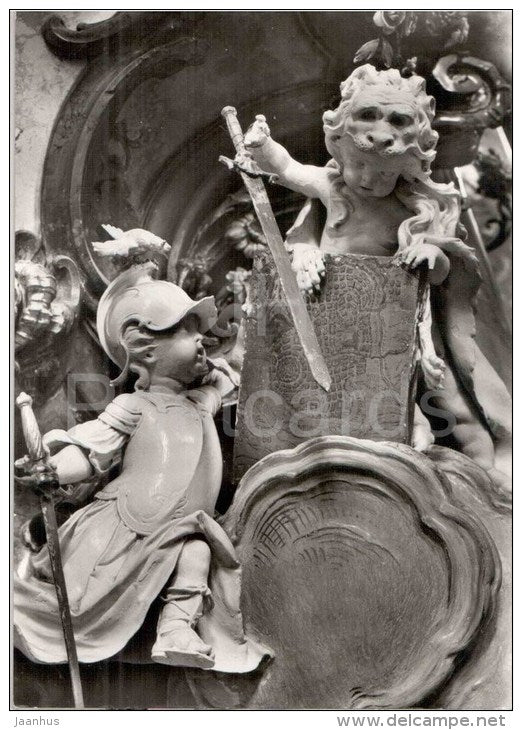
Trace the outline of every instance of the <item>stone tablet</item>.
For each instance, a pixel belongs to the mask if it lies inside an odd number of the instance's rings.
[[[393,258],[353,254],[325,255],[326,276],[321,292],[316,301],[308,303],[308,309],[332,379],[332,388],[327,394],[313,379],[288,311],[274,265],[269,254],[261,254],[254,263],[250,299],[252,306],[246,320],[245,356],[242,373],[235,444],[234,471],[236,481],[258,460],[272,452],[293,447],[311,437],[333,435],[410,443],[415,376],[416,332],[421,287],[418,276],[402,269]]]

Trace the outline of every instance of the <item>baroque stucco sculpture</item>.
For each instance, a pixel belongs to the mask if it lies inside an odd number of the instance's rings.
[[[455,417],[453,436],[462,451],[483,466],[500,489],[510,490],[510,399],[505,387],[475,343],[473,300],[480,283],[474,251],[459,238],[464,232],[459,222],[459,196],[453,185],[432,182],[430,172],[438,136],[431,126],[434,115],[434,100],[425,93],[425,81],[416,75],[404,79],[396,69],[380,72],[368,64],[355,70],[341,85],[341,101],[338,108],[323,115],[326,146],[333,159],[324,167],[303,165],[292,158],[286,149],[272,139],[265,118],[260,114],[244,138],[247,147],[262,169],[277,175],[279,183],[310,198],[288,234],[287,242],[293,253],[293,265],[301,289],[311,295],[320,291],[325,272],[324,255],[363,254],[392,257],[410,271],[426,265],[429,279],[419,330],[419,355],[426,389],[432,391],[438,407]],[[413,442],[422,451],[431,443],[425,418],[417,406]],[[326,207],[326,222],[321,231],[316,198]]]
[[[507,455],[509,401],[507,393],[475,345],[471,298],[478,284],[474,251],[458,238],[459,199],[453,185],[438,185],[429,178],[437,135],[432,131],[433,106],[420,78],[403,79],[398,72],[381,72],[367,66],[355,72],[342,86],[343,99],[338,111],[325,114],[327,146],[334,159],[324,168],[300,165],[271,136],[264,117],[259,117],[244,139],[262,171],[279,175],[279,183],[321,201],[327,213],[324,227],[316,204],[309,201],[287,239],[300,286],[308,295],[308,310],[332,378],[332,389],[325,395],[310,379],[273,262],[266,253],[255,258],[251,279],[235,449],[235,475],[240,481],[224,523],[239,553],[245,576],[244,611],[248,627],[261,641],[270,639],[277,656],[249,701],[249,707],[449,708],[490,707],[500,702],[509,651],[504,652],[509,622],[509,563],[504,535],[509,535],[508,478],[494,459],[492,436],[496,436],[497,458]],[[457,421],[454,435],[466,455],[432,444],[421,409],[413,416],[416,357],[420,360],[425,384]],[[369,405],[385,391],[394,395],[394,408],[383,409],[384,424],[368,422]],[[362,407],[345,413],[342,402],[356,391],[363,396]],[[308,656],[296,636],[304,627]],[[384,437],[374,426],[394,427]],[[489,392],[484,393],[484,372],[489,379]],[[444,530],[432,541],[444,521]]]
[[[239,606],[240,570],[233,546],[223,529],[212,519],[221,482],[222,456],[212,416],[234,386],[226,372],[226,365],[208,361],[201,340],[216,318],[213,296],[193,302],[183,290],[169,282],[156,280],[158,266],[151,261],[134,265],[114,279],[100,301],[97,322],[99,337],[106,353],[122,370],[118,382],[137,375],[133,392],[119,395],[97,419],[64,431],[51,431],[43,438],[60,484],[71,484],[106,472],[121,461],[121,474],[96,494],[92,502],[78,511],[59,529],[60,542],[79,662],[94,662],[119,654],[138,631],[154,601],[161,595],[162,603],[154,646],[139,645],[142,660],[180,666],[239,673],[254,670],[267,651],[244,636]],[[15,579],[14,603],[15,645],[34,661],[49,663],[66,662],[66,653],[46,547],[23,562]],[[35,478],[26,459],[21,465],[28,474],[19,481],[33,487]],[[122,255],[122,240],[106,247]]]
[[[414,526],[415,538],[433,544],[428,546],[438,560],[432,563],[440,576],[441,589],[437,606],[456,608],[461,612],[458,632],[453,632],[449,641],[445,624],[442,634],[446,641],[434,661],[436,672],[427,671],[433,678],[433,684],[452,670],[456,652],[461,648],[467,649],[471,640],[484,628],[484,617],[492,614],[499,585],[499,570],[495,562],[495,551],[480,526],[474,525],[472,519],[462,527],[469,508],[466,500],[466,508],[449,515],[446,520],[452,533],[451,540],[433,538],[432,532],[424,530],[424,525],[440,519],[440,512],[445,513],[449,503],[447,486],[437,481],[439,475],[424,456],[411,453],[410,449],[392,445],[383,447],[390,459],[394,473],[383,473],[383,448],[355,438],[355,443],[334,437],[323,442],[314,441],[289,453],[279,452],[253,469],[240,485],[235,503],[225,522],[226,529],[234,541],[239,555],[245,559],[247,582],[246,602],[243,606],[248,629],[253,625],[258,637],[264,638],[260,628],[266,628],[267,639],[276,635],[279,662],[273,662],[271,681],[264,684],[257,706],[264,707],[288,704],[298,706],[303,694],[316,684],[314,674],[307,674],[309,681],[299,692],[289,693],[285,675],[285,668],[289,653],[295,665],[295,677],[300,678],[306,657],[301,651],[300,641],[289,641],[288,628],[293,625],[299,631],[309,618],[324,617],[324,636],[319,632],[317,656],[311,655],[311,666],[318,656],[324,663],[320,667],[325,686],[332,683],[326,672],[335,669],[335,677],[345,685],[346,666],[353,666],[352,651],[363,663],[369,652],[356,650],[342,623],[347,622],[357,635],[373,628],[367,617],[367,594],[353,589],[352,579],[373,575],[372,570],[361,571],[360,547],[365,541],[376,564],[383,564],[379,550],[391,553],[390,559],[401,573],[401,566],[410,564],[409,555],[412,543],[408,540],[398,547],[387,543],[389,495],[372,511],[364,501],[368,488],[368,464],[373,458],[375,469],[372,475],[378,494],[382,493],[381,481],[390,481],[390,492],[405,513],[405,519],[393,533],[400,536],[408,534],[404,528]],[[397,706],[398,702],[415,706],[433,686],[415,673],[415,667],[397,662],[400,671],[405,666],[418,681],[405,686],[401,682],[401,696],[381,686],[364,686],[355,669],[353,683],[360,686],[345,700],[347,706]],[[457,557],[452,564],[451,584],[457,598],[450,600],[443,588],[446,580],[444,560],[440,561],[441,545],[444,549],[447,544]],[[406,595],[414,594],[432,610],[431,595],[424,584],[416,592],[400,575],[398,582]],[[340,644],[346,652],[337,663],[329,661],[330,655],[321,644],[322,639]],[[372,586],[374,605],[378,608],[384,596],[398,612],[401,605],[388,598],[387,589],[380,582],[376,589]],[[376,641],[376,654],[384,650],[395,661],[397,656],[388,650],[385,642],[391,639],[384,622],[382,642]],[[340,597],[345,602],[334,606],[329,594],[333,580],[343,587]],[[413,565],[412,572],[421,575],[427,570],[423,552],[415,549],[418,563]],[[326,706],[324,699],[324,686],[317,683],[317,696],[310,695],[311,706]],[[415,611],[404,617],[400,628],[409,639],[411,635],[411,622],[415,620]],[[278,595],[273,593],[273,583],[278,581],[280,590],[287,600],[288,610],[282,612]],[[196,649],[192,654],[194,664],[200,668],[210,655]],[[200,673],[196,672],[197,681],[205,687],[207,682],[217,681],[210,672]],[[426,634],[425,627],[419,622],[419,646],[423,656],[428,654],[423,641]],[[397,472],[396,463],[401,456],[404,461],[404,479],[396,479]],[[361,475],[356,472],[357,463],[352,457],[352,452],[363,453]],[[296,546],[302,550],[296,555],[303,559],[304,570],[295,569]],[[349,540],[345,540],[347,529],[338,539],[339,525],[344,520],[349,529]],[[385,535],[378,545],[365,538],[366,531],[372,539],[380,531]],[[360,612],[350,612],[350,595],[361,606]],[[333,687],[331,706],[339,706],[338,687]],[[288,621],[277,627],[277,614],[287,613]],[[263,559],[262,549],[275,551],[274,559]],[[411,654],[408,641],[403,641],[397,649]],[[318,582],[318,572],[324,577],[324,590],[317,590]],[[362,503],[350,501],[354,492],[361,492]],[[309,602],[305,599],[299,581],[309,589]],[[266,592],[266,603],[257,600],[257,591]],[[323,540],[324,551],[313,552],[318,545],[318,537]],[[205,622],[205,615],[197,628],[203,638]],[[339,484],[333,483],[332,464],[341,466],[334,475]],[[362,525],[354,524],[354,512],[362,517]],[[345,568],[349,579],[341,579],[338,570]],[[412,500],[415,505],[414,521],[409,514]],[[412,466],[416,468],[418,483],[412,480]],[[380,523],[372,523],[374,513],[381,517]],[[310,622],[310,635],[316,636],[315,626]],[[382,624],[382,613],[376,610],[377,621]],[[332,452],[335,445],[347,455]],[[339,545],[345,551],[337,561]],[[294,264],[298,268],[299,253],[297,249]],[[385,256],[386,264],[392,263],[392,255]],[[458,600],[463,594],[467,600],[465,605]],[[304,220],[305,225],[311,225],[312,216]],[[369,653],[368,665],[373,663],[373,653]],[[238,681],[246,683],[250,681],[248,675]],[[289,500],[296,511],[287,510]],[[327,569],[320,560],[326,555]],[[317,513],[309,511],[313,501]],[[313,275],[313,267],[307,265],[307,271]],[[259,579],[259,565],[265,576]],[[458,455],[465,468],[467,460]],[[137,443],[135,433],[129,443]],[[322,612],[321,600],[328,604]],[[306,488],[298,481],[303,476]],[[288,469],[296,461],[298,468]],[[454,538],[461,542],[460,546],[453,543]],[[175,664],[180,657],[170,657]],[[191,635],[191,640],[197,644],[198,639]],[[310,525],[305,524],[311,513]],[[334,613],[340,620],[333,622]],[[466,610],[469,605],[473,606],[473,611]],[[324,489],[329,480],[330,489]],[[299,612],[299,621],[293,611]],[[213,668],[221,669],[217,662]],[[217,648],[209,639],[208,644]]]

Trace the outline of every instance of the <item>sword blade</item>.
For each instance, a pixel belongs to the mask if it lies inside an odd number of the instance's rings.
[[[246,188],[250,194],[255,211],[271,252],[280,280],[283,293],[285,297],[303,350],[313,376],[316,381],[325,391],[329,391],[331,386],[331,378],[325,361],[312,323],[303,298],[298,286],[295,273],[292,268],[289,256],[286,250],[263,183],[260,179],[253,179],[244,173],[240,173]]]
[[[331,378],[317,339],[314,328],[302,296],[276,221],[262,180],[240,172],[243,181],[250,195],[256,213],[275,263],[276,269],[279,275],[283,292],[287,302],[298,337],[313,376],[316,381],[324,390],[329,391],[331,386]],[[242,154],[246,152],[242,130],[237,117],[237,110],[229,105],[223,109],[221,113],[226,122],[229,133],[237,152]]]
[[[48,550],[63,631],[70,671],[74,703],[76,708],[83,709],[84,703],[78,659],[66,586],[58,534],[53,495],[42,495],[40,502],[46,534]]]

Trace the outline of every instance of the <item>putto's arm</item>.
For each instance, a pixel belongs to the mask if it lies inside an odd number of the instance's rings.
[[[50,462],[56,471],[59,483],[62,484],[70,484],[91,479],[94,474],[94,470],[89,460],[84,452],[80,447],[73,445],[67,446],[50,459]]]
[[[58,430],[51,431],[44,436],[43,440],[51,456],[51,463],[56,467],[60,484],[70,484],[89,479],[96,474],[102,474],[119,463],[123,448],[139,423],[141,415],[141,401],[133,394],[123,394],[116,398],[97,419],[75,426],[68,431]]]
[[[258,114],[254,123],[247,132],[244,139],[245,145],[263,171],[277,174],[279,178],[279,183],[295,191],[312,198],[325,198],[328,181],[327,174],[324,168],[310,165],[304,165],[296,161],[282,145],[276,142],[271,138],[269,128],[263,116]]]

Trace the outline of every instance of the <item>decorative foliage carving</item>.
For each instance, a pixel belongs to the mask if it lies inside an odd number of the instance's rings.
[[[267,249],[266,243],[255,215],[247,191],[242,187],[240,190],[227,196],[198,228],[184,255],[176,260],[170,268],[170,280],[180,286],[194,299],[199,299],[209,294],[212,287],[217,288],[210,272],[225,259],[233,261],[240,253],[249,263],[257,253]],[[226,356],[234,349],[242,315],[242,308],[247,298],[250,276],[250,271],[242,266],[238,266],[225,274],[225,284],[216,292],[216,304],[219,315],[217,325],[213,329],[213,335],[206,338],[206,346],[210,354]]]
[[[468,55],[452,54],[439,59],[432,72],[432,91],[438,99],[437,114],[432,126],[440,135],[437,151],[436,167],[443,168],[459,167],[472,163],[477,156],[480,140],[485,129],[499,126],[510,111],[511,101],[510,87],[502,78],[493,64]]]
[[[417,51],[417,45],[422,51],[422,38],[428,36],[442,41],[444,50],[467,40],[469,28],[466,12],[460,11],[409,12],[404,11],[385,10],[375,12],[373,22],[381,31],[380,38],[371,40],[364,44],[357,52],[353,61],[355,65],[369,62],[379,68],[401,67],[404,62],[403,75],[408,76],[415,72],[416,58],[405,60],[402,47],[404,39],[413,36],[409,39],[408,48],[409,52]]]
[[[15,263],[15,350],[18,385],[39,401],[48,398],[65,376],[65,356],[64,339],[71,330],[78,313],[81,295],[79,274],[75,263],[67,256],[57,256],[46,259],[36,238],[23,231],[17,234],[17,259]]]
[[[226,306],[232,304],[237,304],[242,305],[246,302],[249,290],[249,284],[251,276],[251,272],[241,267],[235,269],[228,272],[225,277],[226,283],[219,291],[215,298],[218,309],[222,309]]]
[[[213,342],[206,342],[211,354],[218,354],[225,357],[231,366],[236,369],[239,375],[241,371],[243,352],[243,343],[237,340],[241,321],[243,317],[250,287],[251,272],[241,267],[230,271],[225,275],[226,283],[215,296],[216,306],[218,310],[218,319],[214,331],[216,335]]]
[[[226,230],[224,238],[225,242],[232,244],[236,250],[240,251],[248,258],[253,259],[256,253],[267,249],[266,240],[261,230],[254,212],[251,211],[241,216],[230,225]]]
[[[176,275],[174,278],[174,282],[183,289],[194,299],[201,299],[209,294],[210,288],[212,284],[212,280],[208,273],[208,264],[204,257],[200,255],[196,255],[192,258],[185,258],[179,259],[176,263]]]
[[[433,70],[433,76],[447,94],[443,105],[444,113],[437,118],[435,125],[439,130],[448,127],[468,130],[482,130],[486,128],[499,126],[510,109],[511,101],[510,86],[503,79],[493,64],[474,57],[462,54],[453,54],[440,58]]]
[[[476,189],[471,192],[470,197],[471,205],[479,223],[487,251],[493,251],[509,238],[512,228],[512,176],[494,150],[490,149],[485,152],[479,152],[474,164],[478,174]]]
[[[243,187],[236,192],[228,195],[211,213],[198,228],[184,254],[184,258],[190,260],[197,256],[204,258],[209,270],[223,257],[227,249],[233,248],[242,253],[246,258],[253,259],[256,252],[266,248],[266,243],[253,211],[249,195]]]

